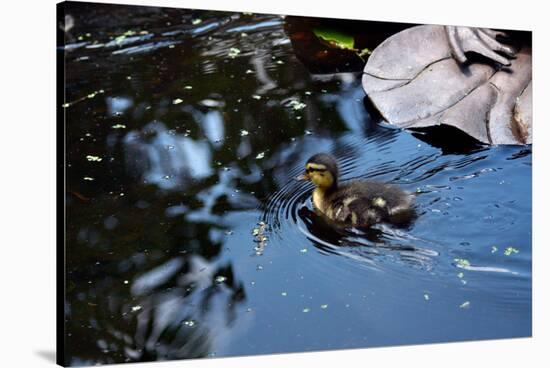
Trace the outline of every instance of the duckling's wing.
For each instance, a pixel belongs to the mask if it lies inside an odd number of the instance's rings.
[[[358,197],[350,196],[346,193],[342,191],[339,191],[331,196],[328,201],[330,204],[327,210],[327,216],[332,219],[336,221],[343,222],[351,222],[351,212],[349,207],[350,203],[354,201]]]
[[[414,195],[404,191],[398,187],[387,184],[383,184],[383,187],[379,187],[379,190],[372,199],[373,205],[383,207],[382,217],[389,222],[396,224],[404,224],[411,221],[415,215],[414,208],[413,210]]]
[[[374,224],[379,222],[388,216],[388,212],[385,206],[374,206],[371,198],[362,197],[349,204],[349,209],[351,216],[352,224],[358,226],[370,226]]]
[[[393,185],[378,182],[364,181],[350,183],[346,190],[349,194],[360,199],[350,204],[349,209],[350,211],[358,214],[360,222],[370,224],[384,220],[388,220],[394,223],[403,223],[409,221],[413,217],[414,213],[411,206],[415,197]]]
[[[355,192],[363,198],[368,199],[374,206],[385,207],[389,209],[396,207],[405,207],[410,206],[414,198],[413,196],[394,185],[384,183],[367,181],[362,181],[358,182],[355,182],[350,185],[350,189]]]
[[[327,216],[338,222],[348,223],[357,226],[366,226],[380,221],[380,219],[387,216],[387,211],[383,208],[375,208],[372,204],[373,195],[380,192],[382,188],[369,188],[354,182],[341,187],[328,198],[330,205],[327,210]]]

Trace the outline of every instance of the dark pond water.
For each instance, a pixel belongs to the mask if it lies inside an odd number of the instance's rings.
[[[67,210],[66,331],[67,363],[74,365],[305,351],[531,336],[531,147],[486,147],[473,145],[459,150],[422,135],[386,127],[367,112],[358,72],[314,74],[300,61],[288,34],[289,25],[308,21],[277,16],[67,4],[74,26],[66,34],[66,206]],[[383,225],[366,232],[328,230],[311,211],[310,186],[293,180],[311,154],[321,151],[331,152],[339,158],[344,179],[372,178],[397,184],[417,194],[418,219],[407,229]],[[256,243],[254,234],[267,240]]]

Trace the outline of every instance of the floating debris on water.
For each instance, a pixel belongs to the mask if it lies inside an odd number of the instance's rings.
[[[252,308],[248,308],[247,307],[246,312],[252,312],[253,311]]]
[[[305,95],[309,96],[310,95],[313,93],[309,91],[305,91]]]
[[[277,60],[276,63],[277,64],[281,65],[285,63],[281,60]]]
[[[252,231],[252,235],[256,236],[257,235],[263,234],[267,226],[265,222],[261,221],[259,222],[258,223],[258,227],[255,227]]]
[[[252,95],[252,98],[258,100],[260,100],[262,97],[263,96],[257,95]]]
[[[303,132],[307,135],[311,135],[314,133],[308,130],[306,130]]]
[[[458,278],[461,278],[461,280],[464,276],[464,274],[465,273],[461,272],[457,274]]]
[[[310,312],[310,308],[305,308],[301,311],[304,313],[306,313]]]
[[[102,160],[102,158],[98,156],[88,155],[87,154],[86,158],[88,161],[95,162],[101,162]]]
[[[214,280],[216,284],[220,284],[225,282],[227,279],[227,277],[220,275],[218,276],[216,276],[216,278]]]
[[[299,251],[302,253],[307,253],[307,248],[304,248]]]
[[[136,35],[136,32],[132,30],[128,30],[130,31],[126,31],[124,34],[117,36],[114,40],[117,45],[119,45],[123,43],[123,42],[127,37]]]
[[[465,259],[456,258],[455,257],[454,262],[456,262],[456,266],[460,268],[467,268],[471,265],[469,261]]]
[[[307,106],[306,104],[296,100],[291,100],[288,104],[288,106],[292,107],[294,111],[295,110],[297,111],[300,110],[301,110]]]
[[[193,89],[194,88],[190,85],[186,85],[185,87],[184,85],[184,89],[189,90]]]
[[[142,306],[138,305],[137,306],[133,306],[131,309],[132,312],[136,312],[142,309]]]
[[[87,177],[83,177],[83,180],[90,181],[94,181],[95,179],[91,177],[85,176]]]
[[[122,124],[116,124],[111,127],[114,129],[125,129],[126,127],[126,125]]]
[[[492,246],[491,253],[495,253],[499,250],[498,249],[496,246]]]
[[[125,281],[122,283],[127,284],[129,283],[129,280],[123,280]]]
[[[470,302],[468,301],[466,301],[459,306],[459,307],[463,309],[466,309],[470,307]]]
[[[505,257],[506,256],[510,256],[511,254],[515,254],[519,253],[519,250],[515,248],[511,247],[507,247],[504,252]]]
[[[202,106],[209,107],[221,107],[225,106],[225,102],[223,101],[216,100],[212,99],[205,99],[199,102]]]
[[[258,153],[256,157],[255,157],[257,160],[262,159],[265,157],[265,152],[262,152]]]
[[[175,99],[174,99],[172,103],[175,105],[179,104],[183,102],[183,100],[179,98]]]
[[[192,22],[193,25],[197,25],[202,23],[202,19],[198,18],[197,19],[193,19]]]
[[[322,309],[327,309],[328,308],[328,304],[323,304],[319,307]]]
[[[245,74],[252,74],[255,72],[253,70],[249,69],[248,68],[245,72]]]
[[[194,320],[190,319],[191,320],[187,320],[183,321],[183,323],[185,326],[192,327],[196,325],[194,324],[196,324]]]
[[[240,54],[242,52],[237,48],[231,47],[228,54],[228,57],[233,58],[234,58]]]
[[[424,294],[424,298],[427,302],[428,301],[430,300],[430,296],[428,294]]]
[[[287,296],[287,292],[281,292],[282,297],[283,296]]]
[[[228,235],[233,235],[234,233],[234,231],[230,230],[225,231],[225,234]]]
[[[93,98],[99,94],[101,93],[105,93],[105,91],[101,89],[100,90],[89,93],[85,96],[70,102],[67,102],[62,105],[61,106],[65,108],[75,104],[75,103],[83,101],[88,98]]]
[[[241,131],[240,129],[240,135],[243,136],[248,136],[249,134],[250,133],[246,130],[242,129]]]
[[[261,265],[257,265],[256,270],[260,271],[263,270],[263,266]]]
[[[266,245],[268,241],[268,237],[264,234],[267,229],[267,224],[261,220],[254,229],[252,230],[252,234],[254,238],[253,240],[256,244],[257,243],[255,247],[254,248],[256,255],[262,255]]]

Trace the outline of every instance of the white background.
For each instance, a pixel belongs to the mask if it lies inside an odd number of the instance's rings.
[[[0,143],[0,215],[0,273],[0,367],[40,367],[53,366],[55,351],[55,52],[55,0],[28,1],[13,0],[2,4],[1,16]],[[332,367],[342,365],[351,367],[404,365],[408,367],[538,367],[548,364],[550,344],[548,283],[549,237],[545,231],[547,210],[550,204],[547,183],[549,166],[549,133],[550,117],[548,113],[550,94],[548,90],[550,64],[549,51],[550,41],[548,11],[541,1],[449,1],[435,0],[365,1],[275,0],[269,3],[249,0],[213,0],[187,1],[179,0],[119,1],[113,0],[108,2],[207,9],[227,10],[422,23],[454,24],[500,28],[529,29],[534,31],[534,177],[533,324],[533,338],[523,339],[354,350],[318,353],[291,354],[254,357],[169,362],[157,364],[128,364],[123,367],[274,367],[303,366]]]

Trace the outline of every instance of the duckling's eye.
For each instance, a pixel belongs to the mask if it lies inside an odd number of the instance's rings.
[[[324,172],[327,170],[325,169],[313,168],[309,167],[311,168],[306,168],[306,173],[317,172]]]

